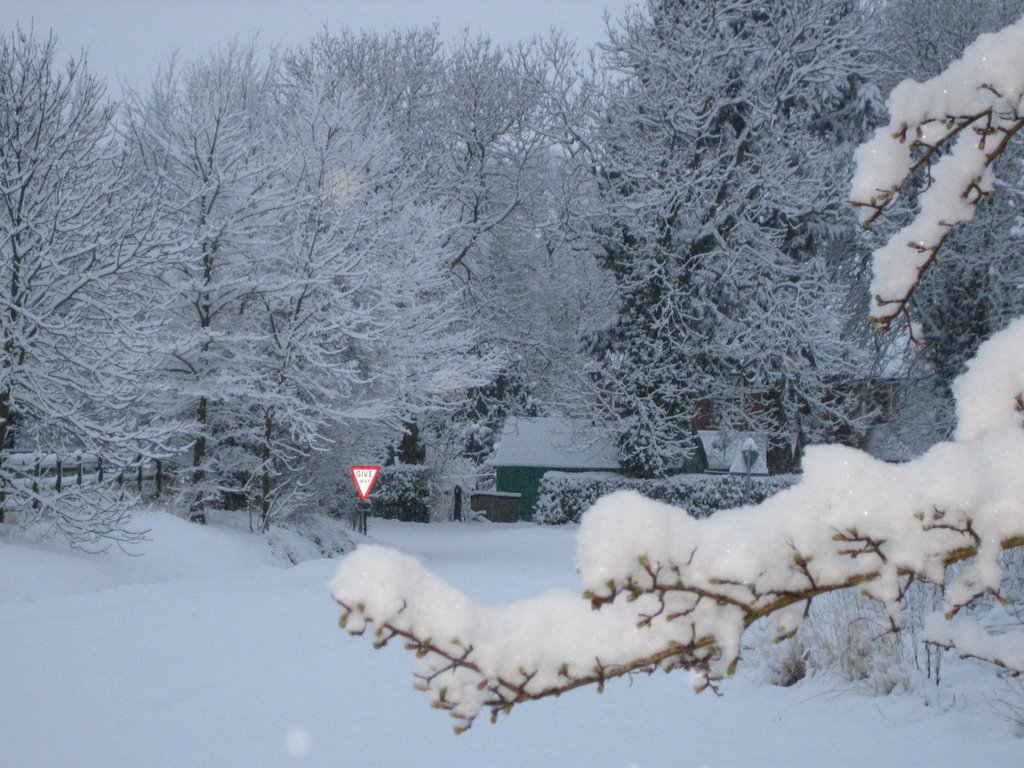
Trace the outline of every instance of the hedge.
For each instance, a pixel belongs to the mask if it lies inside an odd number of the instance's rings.
[[[399,464],[383,466],[370,497],[370,516],[414,522],[429,522],[435,484],[433,484],[430,467],[423,465],[412,465]]]
[[[548,524],[578,523],[583,513],[599,498],[616,490],[629,489],[637,491],[647,497],[687,509],[693,517],[705,517],[718,510],[732,508],[751,503],[757,503],[798,481],[798,475],[755,476],[749,479],[740,475],[685,474],[663,479],[639,479],[607,473],[574,473],[551,471],[542,477],[534,520]]]

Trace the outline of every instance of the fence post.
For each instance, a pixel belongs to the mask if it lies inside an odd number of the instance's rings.
[[[63,463],[60,457],[56,455],[56,473],[55,490],[59,493],[62,491]]]
[[[155,461],[155,497],[159,500],[162,490],[162,464],[161,460],[157,459]]]
[[[39,491],[39,480],[41,472],[41,461],[38,454],[35,455],[34,474],[32,484],[33,500],[32,504],[33,510],[38,512],[40,508]]]
[[[76,474],[76,484],[81,487],[83,480],[83,464],[82,455],[79,450],[76,454],[77,461]]]
[[[98,483],[102,483],[104,479],[103,461],[101,456],[97,456],[97,469],[98,475],[97,479]]]
[[[140,454],[136,456],[137,468],[137,481],[138,491],[141,498],[143,491],[143,466],[142,457]]]

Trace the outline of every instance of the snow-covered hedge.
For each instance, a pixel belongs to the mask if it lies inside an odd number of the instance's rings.
[[[383,467],[370,497],[372,516],[416,522],[429,522],[435,486],[432,480],[431,468],[425,465],[413,465],[397,464]]]
[[[798,475],[759,476],[750,478],[749,486],[746,477],[733,475],[687,474],[663,479],[638,479],[607,473],[570,473],[553,471],[545,474],[542,479],[535,517],[538,522],[549,524],[578,523],[584,512],[603,496],[618,490],[634,490],[649,498],[686,509],[694,517],[705,517],[718,510],[738,507],[749,503],[758,503],[797,482]]]

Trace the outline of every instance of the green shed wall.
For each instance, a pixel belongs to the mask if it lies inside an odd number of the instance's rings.
[[[550,470],[546,468],[526,467],[496,467],[496,490],[500,492],[521,493],[520,520],[532,520],[539,494],[539,485],[544,473]]]

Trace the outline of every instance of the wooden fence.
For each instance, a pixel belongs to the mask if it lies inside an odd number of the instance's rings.
[[[12,470],[21,476],[17,480],[26,485],[31,484],[33,495],[37,495],[48,486],[59,493],[68,485],[85,485],[103,482],[112,477],[119,486],[132,485],[136,487],[140,495],[145,496],[148,489],[152,488],[151,497],[157,498],[161,497],[165,483],[169,479],[161,460],[138,456],[126,466],[110,465],[100,455],[80,452],[64,457],[54,453],[26,452],[15,453],[5,452],[2,456],[2,465],[4,469]]]

